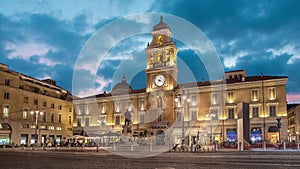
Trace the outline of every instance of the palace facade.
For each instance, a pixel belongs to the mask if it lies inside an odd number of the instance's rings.
[[[31,145],[35,143],[50,143],[54,144],[55,140],[59,145],[63,140],[72,136],[73,120],[73,110],[72,95],[67,91],[56,85],[55,81],[50,79],[40,80],[9,69],[8,65],[0,64],[0,83],[1,87],[0,92],[0,104],[1,108],[0,119],[0,144],[13,145]]]
[[[135,90],[127,83],[124,75],[120,83],[116,84],[111,92],[106,92],[96,95],[74,100],[77,123],[77,125],[82,127],[87,136],[92,137],[97,137],[114,133],[136,138],[145,138],[154,137],[155,144],[170,144],[179,142],[184,138],[188,144],[195,140],[199,141],[202,144],[206,144],[214,140],[219,141],[237,141],[237,132],[238,104],[243,102],[249,104],[250,134],[251,142],[259,142],[263,140],[271,142],[276,142],[280,139],[287,139],[287,119],[286,96],[286,83],[289,77],[283,76],[269,76],[263,75],[251,76],[247,76],[246,71],[242,70],[233,71],[224,73],[224,79],[220,79],[184,84],[177,84],[177,54],[178,50],[175,43],[171,39],[172,34],[169,27],[161,18],[160,22],[153,27],[152,36],[152,41],[147,46],[145,51],[146,55],[146,88]],[[281,133],[279,134],[276,118],[281,118]]]

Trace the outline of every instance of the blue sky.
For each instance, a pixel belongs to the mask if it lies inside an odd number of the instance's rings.
[[[204,33],[214,46],[226,71],[241,69],[247,70],[247,75],[258,75],[262,72],[266,75],[288,75],[287,92],[289,102],[300,102],[300,92],[299,88],[300,76],[300,9],[299,11],[300,1],[295,0],[275,1],[258,1],[252,0],[246,1],[232,0],[228,1],[214,0],[194,0],[186,1],[182,0],[166,1],[133,1],[87,0],[83,1],[77,0],[25,0],[0,0],[0,62],[9,65],[11,69],[40,79],[49,78],[55,79],[58,85],[71,91],[72,87],[72,78],[75,64],[82,49],[86,43],[98,30],[103,28],[108,24],[125,16],[139,13],[156,12],[177,16],[193,24]],[[96,70],[95,88],[88,88],[83,86],[81,90],[73,91],[75,95],[84,96],[111,90],[114,84],[118,82],[121,74],[126,73],[126,69],[119,71],[120,65],[126,65],[133,61],[139,60],[141,69],[145,64],[145,58],[144,49],[151,38],[150,34],[146,34],[129,37],[117,43],[108,53]],[[206,79],[205,70],[193,62],[194,53],[185,49],[184,44],[177,40],[180,51],[178,55],[184,63],[189,65],[190,69],[194,72],[196,80]],[[136,73],[130,80],[134,88],[143,88],[145,84],[145,76],[142,70]],[[135,22],[146,22],[148,18],[137,18]],[[85,70],[89,72],[94,65],[87,65]],[[181,83],[186,82],[190,79],[178,78]],[[127,29],[126,25],[118,30]],[[175,26],[171,27],[171,31],[176,30]],[[153,24],[148,26],[152,28]]]

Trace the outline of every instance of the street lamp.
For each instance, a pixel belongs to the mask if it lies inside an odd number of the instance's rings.
[[[37,133],[38,125],[37,127],[38,119],[38,118],[39,113],[42,117],[43,113],[44,112],[40,112],[37,110],[35,111],[31,111],[30,113],[31,115],[35,115],[35,144],[38,143],[38,137]]]
[[[178,107],[181,107],[182,104],[181,120],[182,122],[182,140],[181,145],[184,146],[185,146],[185,138],[184,140],[185,136],[184,123],[184,106],[186,101],[187,103],[191,102],[191,99],[184,95],[182,97],[178,96],[173,100],[177,103]]]
[[[215,117],[217,116],[213,113],[209,113],[205,115],[207,116],[205,117],[210,117],[210,142],[211,144],[213,140],[212,131],[212,121],[214,117]]]

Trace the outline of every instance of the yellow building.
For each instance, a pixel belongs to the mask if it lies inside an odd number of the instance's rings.
[[[291,141],[299,141],[300,139],[300,108],[300,104],[290,104],[287,106],[288,110],[288,131],[287,129],[288,135],[288,140]]]
[[[73,110],[72,95],[67,91],[56,85],[55,81],[50,79],[40,80],[34,78],[9,69],[7,65],[3,64],[0,64],[0,83],[1,87],[0,92],[1,99],[0,100],[1,111],[0,116],[0,144],[30,145],[36,143],[54,143],[55,139],[60,144],[65,139],[72,136],[73,118]]]
[[[93,137],[97,137],[107,133],[122,133],[126,136],[137,138],[147,138],[151,136],[155,137],[154,141],[158,144],[168,144],[180,142],[183,134],[188,145],[192,141],[196,140],[203,144],[210,142],[214,139],[220,141],[237,141],[237,120],[238,104],[242,102],[249,103],[250,135],[252,142],[267,140],[271,142],[276,142],[279,138],[279,134],[276,126],[278,117],[281,117],[282,131],[287,131],[286,88],[286,83],[288,78],[285,76],[267,76],[263,75],[253,76],[247,76],[245,70],[239,70],[225,73],[223,79],[184,84],[177,84],[177,48],[175,43],[171,39],[172,34],[169,27],[161,18],[160,22],[153,27],[152,36],[152,41],[148,45],[146,49],[146,88],[137,90],[133,90],[127,82],[124,75],[121,82],[115,85],[112,91],[80,99],[74,100],[77,122],[78,126],[82,126],[87,135]],[[281,132],[281,138],[287,139],[287,132]]]

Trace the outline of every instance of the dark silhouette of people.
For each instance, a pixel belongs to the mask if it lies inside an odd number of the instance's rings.
[[[126,126],[130,125],[131,119],[131,114],[128,110],[127,108],[127,111],[125,113],[125,126]]]

